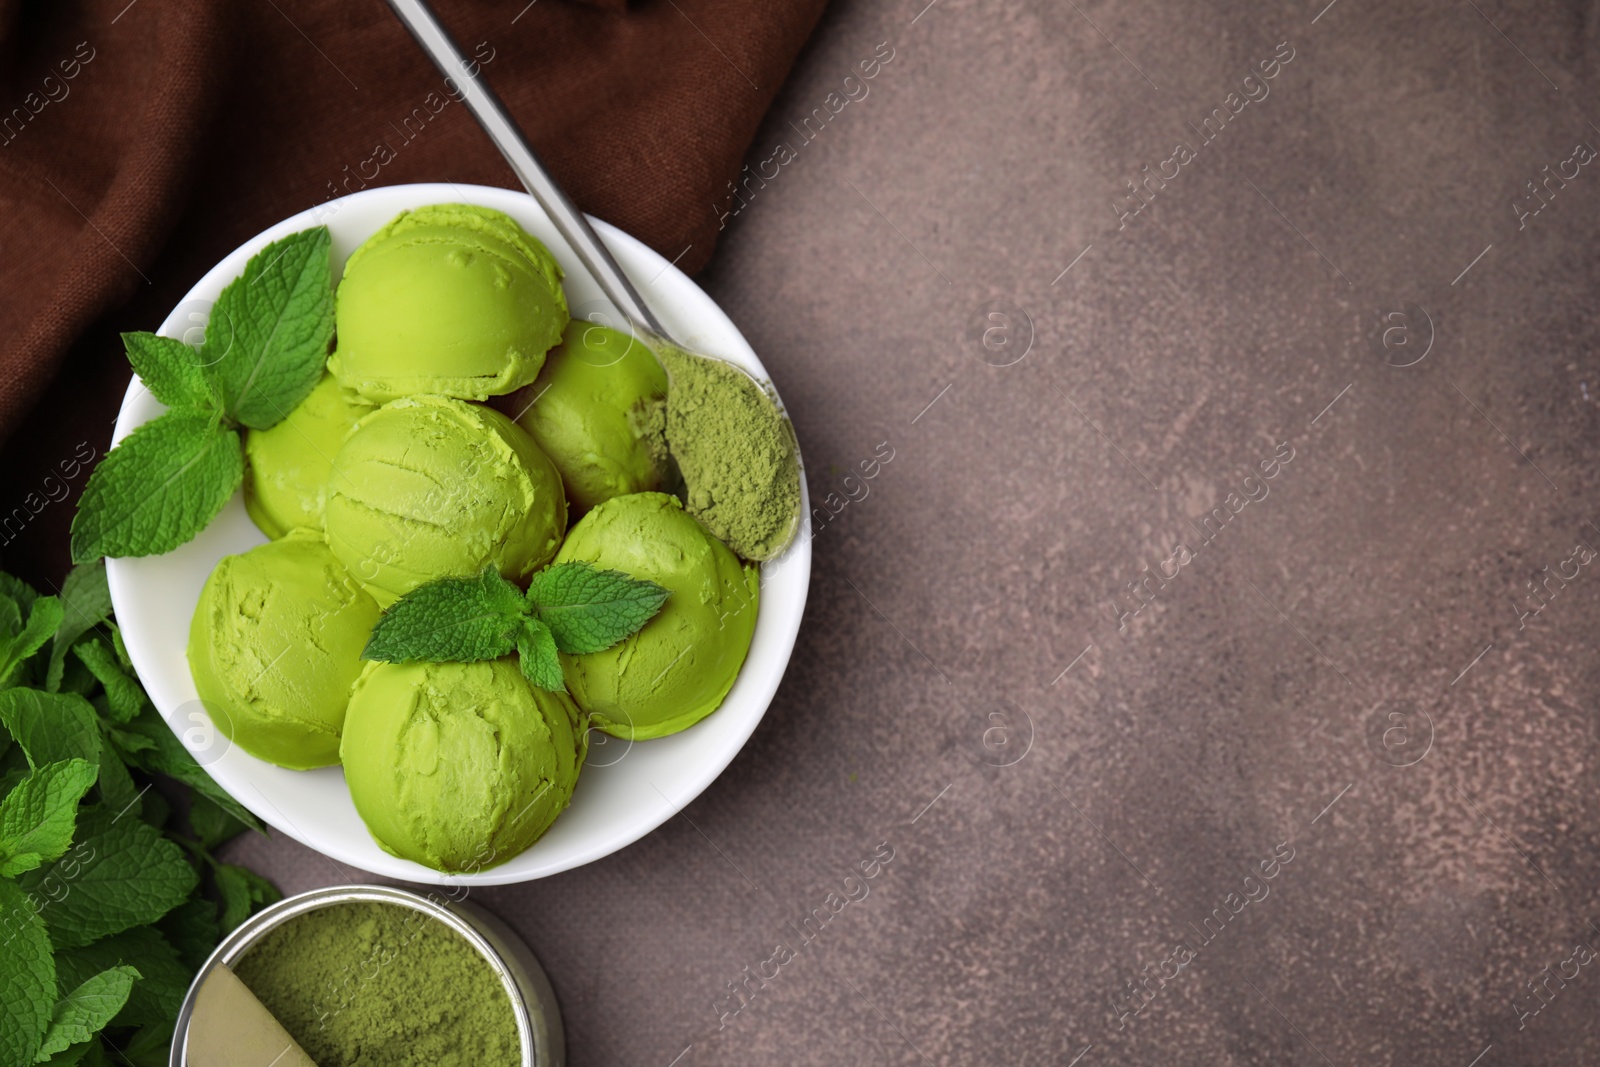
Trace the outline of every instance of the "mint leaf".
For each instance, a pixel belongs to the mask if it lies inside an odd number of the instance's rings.
[[[125,672],[113,649],[97,634],[76,643],[73,653],[80,659],[104,688],[109,711],[108,718],[119,724],[128,723],[142,708],[146,698],[143,690],[135,678]]]
[[[669,591],[655,583],[608,570],[601,570],[581,562],[558,563],[535,575],[527,595],[536,616],[548,626],[560,651],[574,655],[603,651],[639,630],[656,614],[669,596]]]
[[[99,800],[116,811],[132,808],[131,815],[140,815],[144,809],[139,788],[134,782],[125,763],[114,746],[102,746],[99,764],[97,786]]]
[[[140,972],[132,966],[118,966],[91,977],[54,1005],[51,1020],[37,1056],[37,1062],[41,1062],[75,1044],[88,1041],[114,1017],[126,1001]]]
[[[536,575],[526,596],[490,566],[475,578],[445,578],[428,583],[397,601],[379,620],[363,653],[365,659],[387,662],[488,660],[519,651],[523,673],[533,684],[550,691],[565,692],[558,652],[580,654],[604,650],[638,630],[656,614],[670,593],[661,586],[613,571],[599,570],[584,562],[557,564]]]
[[[0,803],[0,877],[11,877],[59,858],[71,845],[80,800],[96,780],[96,766],[80,758],[43,765],[21,782]]]
[[[110,731],[109,735],[128,764],[148,772],[160,773],[172,778],[212,800],[249,827],[258,831],[264,830],[261,822],[210,777],[149,702],[124,731]],[[149,742],[148,746],[127,739],[137,737]],[[0,702],[6,694],[0,691]],[[4,704],[0,703],[0,715]]]
[[[121,1010],[141,972],[133,967],[124,965],[111,968],[88,979],[54,1006],[51,1020],[37,1056],[40,1060],[64,1050],[70,1045],[87,1040],[99,1031]]]
[[[190,540],[216,516],[243,480],[243,461],[239,433],[219,427],[210,414],[178,408],[138,428],[105,456],[90,476],[72,524],[70,548],[75,562],[86,562],[98,556],[143,556],[164,553]]]
[[[159,1025],[148,1025],[136,1031],[131,1040],[121,1049],[117,1059],[113,1060],[110,1056],[105,1057],[103,1067],[111,1067],[125,1063],[131,1067],[166,1067],[170,1062],[171,1045],[173,1037],[173,1026],[170,1021]],[[100,1063],[92,1067],[102,1067]]]
[[[0,593],[14,600],[21,611],[26,612],[37,598],[39,594],[31,585],[8,573],[0,572]],[[15,631],[7,631],[7,635]]]
[[[0,877],[12,877],[36,869],[44,862],[40,853],[31,851],[17,851],[9,854],[5,842],[0,841]]]
[[[211,390],[201,366],[201,357],[192,347],[182,341],[146,332],[129,332],[121,335],[130,363],[144,385],[157,400],[169,407],[209,407],[213,402]]]
[[[228,864],[218,864],[214,872],[215,882],[223,903],[221,931],[225,936],[250,916],[255,906],[275,903],[282,895],[272,883],[244,868]]]
[[[19,883],[42,902],[41,913],[56,948],[77,948],[131,927],[150,924],[184,901],[194,889],[198,878],[181,849],[152,826],[131,815],[121,815],[102,809],[86,809],[80,817],[79,843],[55,863],[24,875]]]
[[[92,705],[80,695],[71,693],[48,693],[26,688],[14,688],[0,692],[0,722],[23,749],[30,767],[36,770],[47,764],[73,759],[82,759],[98,767],[101,757],[101,740],[97,717]]]
[[[160,932],[177,952],[180,960],[192,976],[210,955],[220,936],[217,920],[217,907],[211,900],[196,896],[177,907],[152,928]]]
[[[491,564],[476,578],[443,578],[427,583],[396,601],[377,621],[362,658],[384,662],[443,661],[466,662],[498,658],[512,652],[527,607],[519,587],[503,578]]]
[[[28,1064],[34,1061],[42,1038],[50,1021],[56,982],[51,943],[33,902],[25,891],[13,881],[0,879],[0,1064]]]
[[[251,258],[243,274],[225,288],[211,311],[201,352],[201,364],[228,417],[254,430],[274,426],[308,395],[322,375],[333,334],[334,319],[329,230],[320,226],[276,241]]]
[[[123,639],[121,629],[112,621],[106,625],[111,633],[113,645],[119,660],[125,670],[132,670],[132,661]]]
[[[135,966],[141,975],[126,1003],[113,1019],[111,1025],[124,1026],[164,1023],[170,1027],[178,1013],[194,972],[182,961],[176,949],[153,926],[132,928],[80,948],[58,951],[55,956],[58,989],[63,993],[78,986],[100,972],[122,964]],[[217,941],[214,932],[208,945]]]
[[[131,754],[155,750],[159,747],[155,741],[143,733],[119,729],[114,726],[107,726],[104,731],[104,736],[112,741],[114,749]]]
[[[67,652],[82,634],[111,617],[112,609],[103,557],[74,567],[64,581],[60,593],[65,616],[55,635],[46,676],[45,689],[54,692],[60,688]]]
[[[19,634],[23,626],[23,608],[19,601],[8,594],[0,593],[0,639],[10,639]]]
[[[544,690],[555,692],[565,692],[566,688],[556,642],[549,627],[538,619],[527,618],[517,636],[517,646],[520,664],[524,676],[533,684]]]
[[[214,802],[202,795],[192,796],[188,814],[190,831],[200,847],[210,852],[247,829],[243,823]]]
[[[28,613],[27,621],[19,633],[0,640],[0,686],[12,683],[20,665],[41,648],[57,630],[63,619],[63,609],[60,600],[52,596],[36,598]]]
[[[104,1052],[101,1039],[93,1038],[88,1041],[77,1044],[44,1060],[36,1061],[51,1067],[75,1067],[84,1063],[86,1067],[109,1067],[111,1062]]]

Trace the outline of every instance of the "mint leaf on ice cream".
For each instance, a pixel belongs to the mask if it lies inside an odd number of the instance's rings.
[[[491,565],[475,578],[444,578],[425,584],[399,599],[378,621],[362,657],[382,662],[468,662],[497,659],[516,650],[521,656],[523,673],[533,684],[550,691],[565,691],[558,653],[581,654],[606,649],[638,631],[658,612],[670,593],[661,586],[613,571],[599,570],[584,562],[559,564],[535,575],[526,597]]]
[[[193,347],[183,341],[146,332],[129,332],[121,335],[129,361],[144,385],[155,398],[169,407],[208,407],[213,401],[211,389],[201,365],[201,357]]]
[[[526,618],[517,638],[517,645],[522,672],[530,682],[541,689],[553,692],[565,692],[565,685],[556,642],[550,628],[538,619]]]
[[[670,593],[652,581],[636,579],[612,570],[601,570],[581,562],[558,563],[534,576],[527,596],[536,616],[549,627],[562,653],[583,654],[602,651],[636,632],[658,612]]]
[[[331,277],[330,236],[326,226],[291,234],[253,255],[242,275],[225,287],[211,312],[201,351],[200,363],[228,418],[253,429],[268,429],[282,419],[311,392],[322,375],[333,334],[334,300]]]
[[[385,662],[469,662],[498,658],[512,652],[526,608],[521,591],[490,565],[476,578],[442,578],[421,586],[394,603],[374,627],[362,658]]]
[[[243,481],[243,463],[239,434],[218,425],[213,414],[177,408],[140,427],[103,458],[91,475],[72,524],[71,543],[73,560],[84,563],[100,556],[140,556],[164,553],[190,540],[214,518]]]

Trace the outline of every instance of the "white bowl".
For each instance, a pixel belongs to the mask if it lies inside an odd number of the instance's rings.
[[[341,767],[293,772],[254,758],[218,735],[200,704],[185,656],[189,624],[204,583],[217,561],[266,541],[246,513],[239,493],[196,539],[163,556],[107,560],[111,598],[130,656],[156,708],[217,782],[242,804],[281,832],[343,863],[389,877],[434,884],[505,884],[540,878],[601,858],[642,837],[688,804],[729,764],[759,723],[785,671],[803,614],[811,564],[809,504],[801,478],[807,517],[794,544],[781,558],[762,565],[763,584],[753,642],[742,671],[722,706],[705,720],[674,736],[631,744],[592,733],[590,761],[582,773],[570,807],[530,849],[498,866],[469,874],[447,875],[383,852],[368,834],[350,799]],[[439,202],[468,202],[504,211],[547,245],[566,271],[566,290],[576,318],[616,313],[532,197],[505,189],[445,183],[395,186],[362,191],[291,217],[243,244],[203,277],[160,326],[160,334],[196,341],[212,303],[255,253],[274,240],[318,224],[330,227],[336,275],[355,248],[402,210]],[[690,347],[727,358],[765,378],[762,363],[726,315],[689,278],[635,238],[596,220],[599,234],[672,335]],[[164,410],[135,377],[128,389],[113,433],[114,443]]]

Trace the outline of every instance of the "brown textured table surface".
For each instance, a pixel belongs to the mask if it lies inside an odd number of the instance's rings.
[[[622,853],[560,877],[474,894],[528,937],[557,987],[575,1065],[836,1064],[1568,1064],[1600,1061],[1595,761],[1600,532],[1594,528],[1599,171],[1593,4],[1523,0],[1039,3],[848,0],[834,4],[751,151],[752,178],[705,282],[765,358],[796,418],[814,497],[837,509],[818,532],[810,608],[786,682],[744,754],[682,815]],[[290,891],[359,877],[278,837],[235,848]]]

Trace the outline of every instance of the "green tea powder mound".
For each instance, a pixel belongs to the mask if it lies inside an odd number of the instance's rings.
[[[744,558],[758,562],[774,558],[789,542],[800,504],[800,475],[792,427],[771,396],[738,368],[716,360],[687,355],[663,343],[656,352],[669,375],[665,438],[687,486],[685,506],[711,533]]]
[[[512,1007],[497,974],[472,945],[444,924],[414,909],[379,902],[331,905],[304,914],[270,931],[236,963],[233,970],[320,1067],[519,1067],[519,1039]]]

